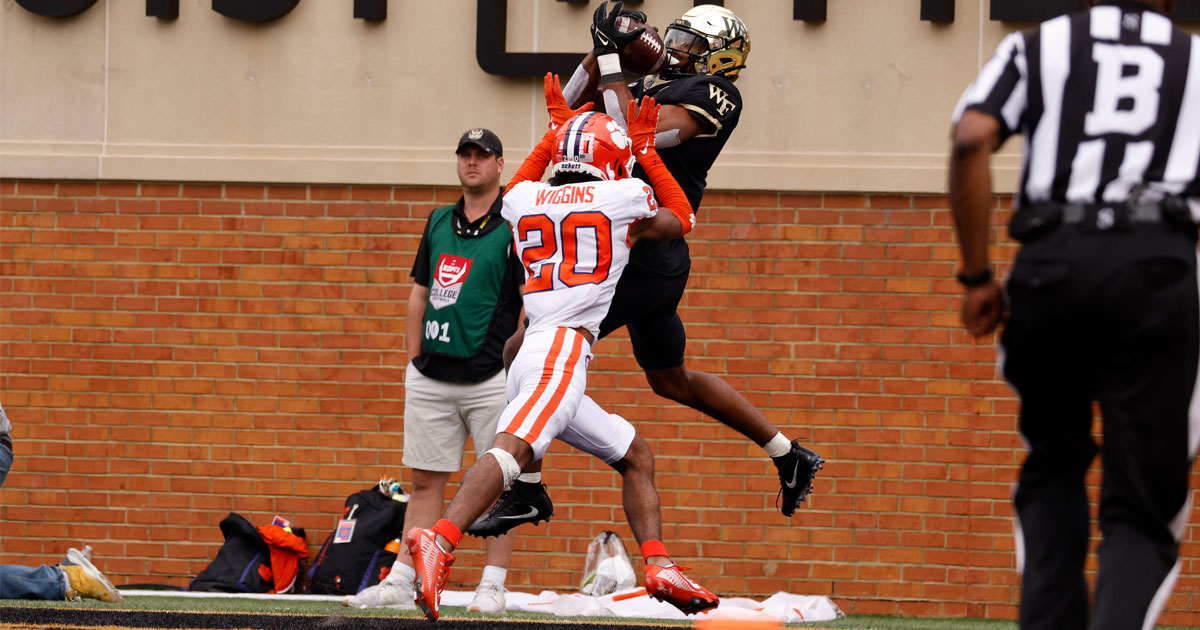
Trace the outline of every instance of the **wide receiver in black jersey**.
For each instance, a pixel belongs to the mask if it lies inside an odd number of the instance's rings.
[[[747,30],[740,17],[722,6],[702,5],[690,9],[666,28],[663,39],[668,51],[668,65],[659,72],[626,85],[617,51],[641,35],[643,28],[626,33],[615,28],[616,17],[629,14],[646,23],[642,12],[621,10],[622,2],[614,2],[610,13],[606,2],[597,9],[591,30],[594,45],[562,92],[571,107],[594,101],[620,123],[630,100],[652,95],[661,106],[655,142],[660,156],[696,210],[700,209],[708,172],[740,120],[742,99],[735,84],[751,47]],[[638,242],[633,249],[609,311],[600,328],[601,338],[623,326],[628,330],[636,358],[654,392],[710,415],[760,445],[775,462],[781,480],[781,514],[790,517],[804,500],[823,461],[819,455],[786,437],[757,409],[721,378],[684,367],[685,331],[677,311],[691,269],[688,247],[683,238],[667,242]],[[477,536],[496,536],[522,523],[546,521],[552,515],[553,505],[541,484],[540,463],[518,478],[492,509],[467,530]],[[518,346],[521,330],[509,344]],[[645,179],[639,167],[633,175]]]

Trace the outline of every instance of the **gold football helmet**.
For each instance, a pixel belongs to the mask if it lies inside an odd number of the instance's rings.
[[[663,73],[682,74],[707,74],[723,76],[732,82],[736,80],[745,63],[751,47],[747,28],[742,20],[730,10],[720,6],[706,4],[693,7],[667,27],[664,39],[665,46],[672,57],[669,68],[664,68]]]

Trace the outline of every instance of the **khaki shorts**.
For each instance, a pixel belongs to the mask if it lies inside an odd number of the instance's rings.
[[[479,383],[451,383],[428,378],[410,363],[406,370],[404,417],[404,448],[402,462],[408,468],[441,472],[458,472],[461,467],[463,453],[468,435],[473,438],[476,453],[479,457],[492,446],[496,433],[497,422],[506,405],[505,373],[501,371],[486,381]]]

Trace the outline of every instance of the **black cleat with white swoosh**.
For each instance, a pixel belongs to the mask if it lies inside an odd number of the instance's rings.
[[[813,478],[823,466],[824,460],[819,454],[800,445],[798,438],[792,442],[789,453],[773,459],[780,477],[782,503],[779,507],[783,515],[790,517],[806,499],[812,488]]]
[[[503,492],[491,510],[478,519],[467,528],[467,534],[480,537],[500,536],[520,524],[546,522],[553,516],[553,505],[546,491],[544,484],[514,481],[511,487]]]

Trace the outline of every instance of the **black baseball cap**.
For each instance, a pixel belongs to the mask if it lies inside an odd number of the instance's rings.
[[[490,130],[483,128],[477,128],[466,131],[459,140],[455,153],[461,152],[466,145],[474,144],[489,153],[499,156],[503,156],[503,148],[500,139]]]

